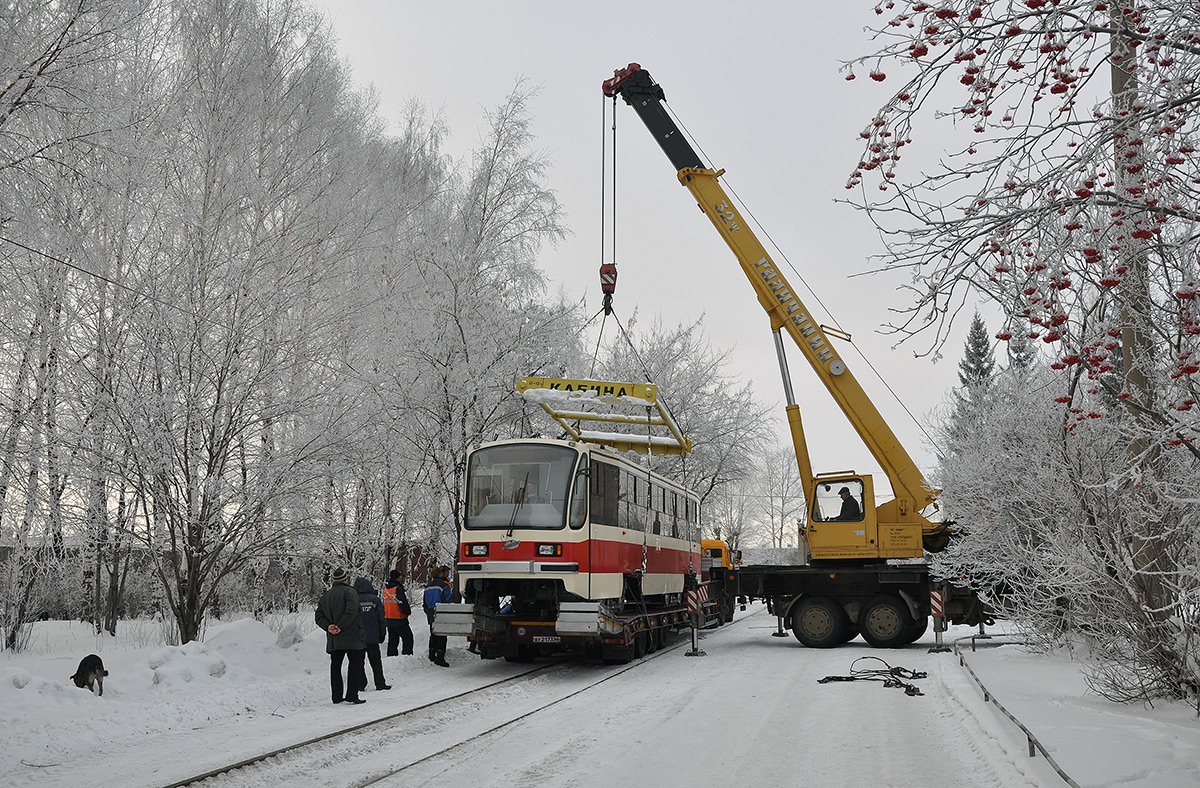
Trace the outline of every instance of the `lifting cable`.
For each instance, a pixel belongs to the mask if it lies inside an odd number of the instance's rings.
[[[850,665],[850,675],[831,675],[818,680],[820,684],[839,682],[862,681],[882,681],[885,687],[904,689],[906,695],[913,696],[919,696],[924,694],[916,685],[909,682],[928,677],[927,673],[922,671],[915,671],[899,666],[893,667],[881,658],[873,656],[865,656],[855,659]],[[885,668],[876,668],[872,669],[855,667],[861,660],[874,660],[883,664]]]
[[[609,315],[613,317],[621,336],[631,351],[647,383],[653,383],[648,367],[616,313],[613,304],[617,275],[616,259],[617,229],[617,95],[612,95],[611,100],[612,104],[611,129],[612,165],[608,167],[606,130],[608,97],[602,97],[601,143],[600,236],[600,251],[601,263],[599,271],[603,298],[602,308],[584,325],[583,330],[603,312],[603,316],[588,376],[594,376],[606,323]],[[606,204],[606,179],[610,172],[612,180],[612,214],[610,223],[612,235],[612,262],[606,262],[605,256]],[[658,398],[666,405],[666,399],[660,392]],[[648,453],[648,460],[652,459],[652,448]],[[652,447],[652,441],[647,444]]]
[[[607,96],[602,101],[601,136],[600,215],[600,275],[603,298],[602,309],[582,328],[586,329],[594,319],[602,313],[604,317],[601,323],[588,376],[594,376],[607,317],[613,313],[612,300],[616,282],[616,266],[615,262],[616,244],[616,101],[613,97],[612,130],[613,161],[612,170],[613,187],[612,192],[613,207],[612,212],[612,250],[614,262],[606,262],[605,232],[606,228],[606,179],[608,175],[607,142],[605,131],[607,116]]]

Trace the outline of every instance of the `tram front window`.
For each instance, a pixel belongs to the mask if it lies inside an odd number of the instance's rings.
[[[465,525],[467,529],[501,529],[524,528],[557,529],[565,526],[566,500],[578,452],[566,447],[539,444],[506,444],[481,449],[471,455],[467,472],[467,513]]]

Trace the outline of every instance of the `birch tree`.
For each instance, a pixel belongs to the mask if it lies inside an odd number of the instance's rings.
[[[335,428],[344,413],[327,393],[340,368],[332,301],[322,296],[341,275],[339,264],[363,222],[352,220],[358,168],[353,141],[373,128],[366,106],[354,100],[319,19],[289,0],[261,5],[246,0],[177,8],[172,33],[175,51],[170,114],[161,129],[176,145],[175,155],[161,163],[168,204],[156,223],[166,243],[148,286],[150,299],[132,328],[143,353],[123,369],[125,396],[119,404],[131,463],[129,472],[146,526],[139,535],[156,560],[155,569],[184,643],[196,638],[225,578],[258,557],[280,552],[297,529],[311,525],[304,500],[317,463],[341,436]]]
[[[23,625],[57,599],[55,613],[65,609],[52,580],[71,573],[63,547],[70,514],[65,507],[80,413],[72,393],[73,339],[81,330],[73,300],[77,281],[68,261],[83,251],[78,215],[86,207],[61,185],[66,179],[78,184],[97,145],[111,127],[108,86],[97,74],[130,49],[122,24],[140,9],[139,3],[79,0],[67,3],[19,2],[7,4],[0,18],[0,172],[0,287],[6,295],[1,309],[5,354],[0,359],[0,382],[5,419],[0,428],[0,537],[12,547],[0,595],[5,647],[19,647]]]
[[[609,343],[602,367],[605,378],[617,380],[646,380],[658,386],[661,397],[684,433],[691,439],[694,448],[689,455],[654,457],[654,470],[671,476],[700,495],[702,503],[726,485],[755,478],[756,458],[770,441],[770,407],[755,398],[751,382],[739,382],[729,370],[732,351],[715,349],[705,335],[702,316],[691,323],[667,327],[656,318],[645,331],[638,331],[636,318],[629,323],[630,335]]]
[[[428,316],[404,344],[411,378],[394,381],[410,393],[406,404],[394,421],[413,458],[419,458],[440,508],[426,514],[427,545],[431,554],[443,557],[455,547],[463,502],[462,482],[467,448],[482,441],[527,434],[528,421],[514,389],[518,375],[560,375],[575,350],[577,319],[569,305],[545,298],[545,276],[533,263],[538,249],[563,235],[561,208],[545,181],[550,163],[545,154],[534,150],[528,105],[531,89],[521,83],[488,118],[487,132],[473,153],[469,169],[421,209],[421,237],[407,246],[410,309]]]

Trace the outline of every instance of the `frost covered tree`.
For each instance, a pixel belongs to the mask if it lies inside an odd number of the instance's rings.
[[[608,343],[601,361],[601,377],[612,380],[644,380],[654,383],[679,427],[692,440],[693,452],[680,456],[658,456],[651,459],[655,470],[673,478],[698,493],[702,503],[727,484],[753,479],[757,470],[756,461],[762,446],[770,444],[770,407],[756,400],[751,383],[740,383],[729,370],[731,351],[714,349],[704,331],[702,317],[692,323],[666,326],[656,318],[645,331],[638,331],[636,317],[628,325],[629,333]]]
[[[749,544],[756,533],[756,519],[755,504],[757,497],[754,489],[755,479],[746,479],[730,482],[715,490],[706,501],[702,510],[704,535],[724,540],[731,551],[736,551]]]
[[[1196,482],[1195,376],[1200,370],[1200,323],[1197,315],[1200,203],[1195,155],[1200,125],[1200,54],[1196,8],[1191,3],[1079,0],[889,2],[877,5],[879,50],[847,65],[847,75],[901,83],[861,133],[867,150],[847,183],[889,240],[890,265],[912,268],[914,300],[894,329],[909,336],[929,329],[934,347],[941,345],[955,300],[969,287],[994,299],[1005,315],[1000,340],[1020,333],[1043,344],[1053,359],[1066,444],[1060,467],[1071,480],[1072,497],[1044,516],[1068,532],[1075,513],[1083,512],[1086,525],[1073,544],[1099,553],[1107,570],[1095,580],[1123,603],[1094,610],[1108,621],[1106,651],[1121,656],[1120,667],[1103,676],[1113,696],[1179,695],[1200,685],[1192,659],[1198,624],[1195,608],[1185,602],[1196,586],[1196,503],[1187,491]],[[951,144],[944,158],[910,179],[902,167],[903,158],[929,159],[922,126],[940,119],[952,122],[964,141]],[[1100,426],[1123,441],[1122,456],[1103,456],[1088,440]],[[1062,473],[1032,481],[1046,485]]]
[[[379,576],[408,552],[454,544],[462,458],[469,443],[526,429],[527,420],[512,391],[515,375],[561,373],[564,358],[578,357],[574,310],[546,294],[535,252],[562,232],[558,204],[544,182],[549,161],[534,149],[523,85],[489,118],[489,130],[469,163],[455,162],[441,150],[445,125],[413,109],[396,135],[386,134],[371,95],[353,90],[323,21],[299,0],[212,0],[184,5],[157,0],[79,0],[57,4],[20,0],[3,10],[0,100],[0,287],[0,530],[7,552],[0,587],[5,640],[16,646],[25,622],[40,614],[84,614],[110,632],[119,612],[160,611],[175,619],[182,642],[197,637],[208,614],[222,608],[260,612],[282,599],[293,608],[319,589],[322,569],[335,560]],[[126,580],[133,563],[159,581],[157,596]]]
[[[964,390],[969,391],[974,388],[985,388],[990,385],[995,373],[995,361],[985,323],[977,311],[972,321],[965,343],[963,356],[958,365],[959,369],[958,375],[960,383]]]
[[[23,625],[62,597],[54,581],[70,574],[72,563],[65,560],[73,496],[69,486],[78,454],[77,433],[87,417],[73,393],[81,383],[75,363],[79,355],[72,343],[80,331],[80,313],[74,303],[77,281],[67,259],[84,250],[86,237],[80,230],[89,202],[72,198],[70,189],[56,187],[67,180],[77,185],[93,180],[97,144],[117,121],[105,72],[130,52],[131,42],[123,24],[141,11],[141,3],[114,0],[79,0],[67,3],[13,2],[0,13],[0,210],[0,289],[6,295],[0,308],[4,352],[0,357],[0,401],[4,415],[0,430],[0,538],[10,549],[0,584],[0,610],[5,648],[19,647]]]
[[[444,562],[456,547],[464,494],[462,486],[467,449],[481,441],[526,434],[530,425],[514,388],[518,375],[562,375],[567,359],[577,356],[577,318],[571,305],[546,297],[544,273],[533,264],[539,249],[563,235],[561,208],[553,191],[545,184],[551,161],[535,148],[528,102],[534,91],[520,82],[500,106],[487,114],[487,129],[464,171],[450,170],[441,190],[415,209],[412,231],[394,247],[404,262],[403,294],[411,317],[401,349],[404,373],[393,381],[408,394],[393,412],[397,438],[420,467],[425,496],[437,504],[423,513],[426,552]]]
[[[966,440],[966,433],[976,429],[981,413],[990,407],[993,396],[992,390],[995,377],[995,363],[990,340],[985,324],[979,314],[975,312],[964,346],[963,355],[958,364],[960,387],[953,391],[953,408],[949,415],[947,450],[952,454],[956,452],[958,445]]]
[[[365,106],[351,98],[347,79],[319,19],[292,1],[263,5],[244,0],[175,7],[169,30],[172,56],[158,129],[173,145],[173,155],[153,163],[164,189],[153,221],[160,243],[143,261],[145,304],[128,322],[139,352],[121,365],[117,403],[130,462],[125,471],[134,487],[145,526],[137,534],[151,557],[183,643],[196,638],[207,611],[218,603],[222,581],[260,556],[281,552],[294,531],[311,523],[304,501],[315,464],[341,439],[335,389],[327,381],[341,370],[332,329],[341,313],[328,294],[342,278],[340,265],[363,225],[351,218],[361,180],[354,141],[373,129]]]
[[[756,510],[761,528],[767,537],[769,546],[775,548],[796,546],[800,524],[805,522],[805,504],[803,490],[794,450],[788,446],[765,452],[760,458],[758,483],[756,487]]]

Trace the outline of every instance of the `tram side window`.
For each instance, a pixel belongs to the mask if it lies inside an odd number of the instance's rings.
[[[640,508],[637,503],[637,496],[636,477],[628,470],[620,469],[620,488],[619,492],[620,508],[620,526],[633,530],[642,530],[643,526]]]
[[[619,468],[610,464],[598,461],[593,464],[591,472],[591,498],[590,502],[591,520],[594,524],[619,525],[620,520],[619,508]]]
[[[655,534],[660,533],[664,535],[669,535],[671,526],[670,521],[668,505],[669,497],[669,491],[664,488],[660,487],[656,489],[654,498],[655,518]]]

